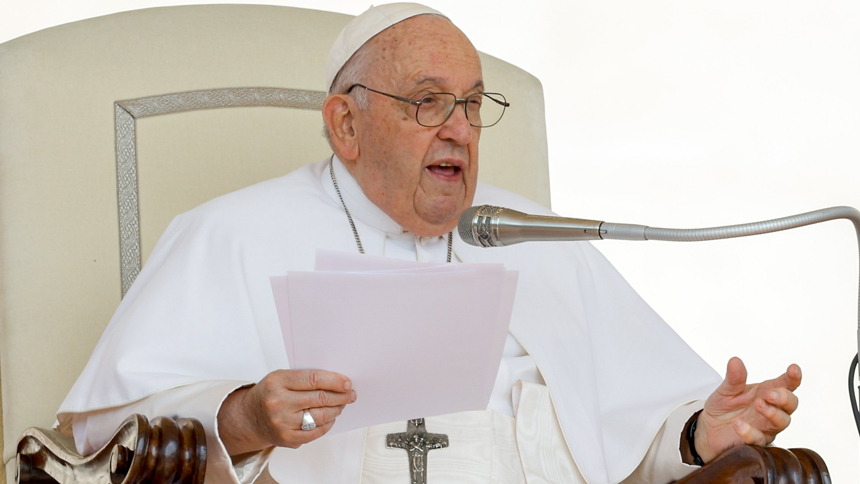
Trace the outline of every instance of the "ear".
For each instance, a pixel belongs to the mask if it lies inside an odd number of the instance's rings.
[[[355,127],[355,113],[359,112],[352,96],[341,94],[335,94],[327,97],[322,108],[324,120],[336,153],[344,161],[352,161],[358,158],[360,152],[358,138]]]

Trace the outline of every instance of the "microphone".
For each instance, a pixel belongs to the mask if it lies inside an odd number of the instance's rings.
[[[488,205],[468,207],[461,215],[458,222],[458,231],[461,238],[469,244],[481,247],[499,247],[533,241],[576,241],[609,239],[624,240],[655,240],[685,242],[706,241],[757,235],[791,229],[837,219],[849,219],[854,225],[860,242],[860,211],[850,207],[832,207],[771,220],[719,227],[684,229],[663,228],[552,216],[531,215],[506,208]]]
[[[462,240],[471,245],[482,247],[501,247],[529,241],[578,241],[608,239],[637,240],[656,240],[686,242],[716,240],[764,234],[801,227],[837,219],[846,219],[852,222],[860,246],[860,211],[852,207],[837,206],[765,221],[717,227],[686,229],[658,228],[641,225],[608,223],[599,221],[551,216],[530,215],[506,208],[488,205],[468,207],[461,215],[458,222],[458,231]],[[854,394],[855,371],[860,367],[860,351],[851,364],[849,375],[849,387],[852,412],[859,432],[860,430],[860,408]],[[860,310],[858,310],[858,348],[860,348]]]
[[[647,240],[645,236],[646,226],[629,224],[607,224],[601,221],[553,216],[532,215],[506,208],[488,205],[468,207],[461,215],[458,222],[458,232],[463,240],[472,245],[482,247],[498,247],[533,241],[575,241],[609,239],[638,240]]]

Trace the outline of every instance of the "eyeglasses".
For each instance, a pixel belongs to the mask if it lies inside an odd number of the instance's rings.
[[[347,90],[347,94],[357,87],[401,101],[416,106],[416,120],[419,125],[427,127],[437,127],[445,123],[451,116],[457,104],[463,104],[466,117],[471,126],[481,128],[492,127],[500,121],[506,109],[510,105],[501,93],[475,93],[464,98],[457,98],[453,93],[430,93],[422,95],[419,100],[415,100],[390,94],[369,88],[361,84],[354,84]]]

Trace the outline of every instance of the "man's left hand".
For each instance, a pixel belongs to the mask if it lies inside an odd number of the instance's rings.
[[[734,446],[745,444],[764,446],[770,444],[778,433],[785,429],[789,424],[791,415],[798,407],[798,398],[793,392],[801,384],[801,371],[799,366],[795,364],[790,365],[784,374],[774,379],[755,384],[746,384],[747,372],[742,361],[735,356],[728,362],[726,376],[723,382],[707,400],[703,410],[699,417],[695,437],[696,450],[705,462],[709,461]]]

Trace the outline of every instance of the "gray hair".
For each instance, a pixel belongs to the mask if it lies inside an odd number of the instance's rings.
[[[372,48],[366,44],[357,50],[341,69],[336,76],[329,89],[328,94],[345,93],[349,88],[355,84],[364,84],[372,66],[371,58]],[[369,98],[365,89],[355,89],[352,93],[360,110],[367,110],[369,106]],[[330,145],[333,149],[333,145],[328,127],[324,124],[323,129],[323,135]]]

